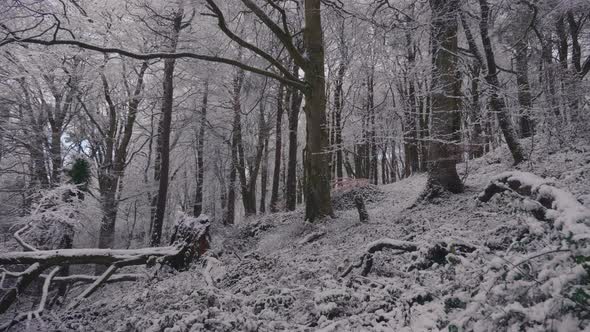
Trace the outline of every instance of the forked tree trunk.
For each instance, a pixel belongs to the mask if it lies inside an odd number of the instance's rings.
[[[158,134],[160,161],[158,193],[156,203],[156,207],[151,234],[150,244],[153,246],[159,246],[161,242],[162,231],[166,210],[167,194],[169,182],[170,144],[170,135],[172,118],[174,86],[173,77],[174,79],[175,58],[164,59],[163,95],[161,108],[162,112],[158,129]],[[181,9],[175,13],[173,21],[171,44],[171,51],[174,52],[178,41],[178,36],[181,29],[183,14],[183,10]]]
[[[430,0],[430,5],[432,12],[432,36],[434,64],[432,82],[432,124],[431,135],[432,139],[429,150],[429,190],[437,191],[442,189],[455,193],[463,191],[463,185],[456,171],[456,165],[461,156],[458,150],[458,138],[460,123],[460,112],[457,98],[459,90],[457,59],[456,55],[457,49],[457,35],[458,27],[457,18],[459,6],[459,0]]]
[[[107,79],[104,74],[101,76],[106,100],[109,108],[109,128],[105,129],[106,137],[104,137],[106,153],[99,168],[98,181],[103,215],[101,223],[101,228],[99,232],[99,248],[113,248],[115,237],[115,226],[119,202],[118,195],[120,191],[119,184],[123,178],[127,162],[128,147],[130,143],[138,111],[139,105],[142,100],[143,84],[144,75],[148,67],[148,63],[144,61],[138,73],[136,85],[132,96],[127,104],[128,108],[127,116],[125,120],[125,125],[122,132],[116,125],[118,113],[116,107],[111,98],[110,91]]]
[[[480,32],[486,60],[488,72],[486,78],[486,80],[490,86],[491,92],[490,101],[492,110],[497,116],[499,124],[507,144],[514,160],[514,165],[518,164],[524,160],[524,154],[513,126],[510,119],[510,115],[504,101],[499,95],[500,85],[498,78],[498,73],[493,50],[488,30],[488,24],[490,12],[487,0],[479,0],[481,11]]]

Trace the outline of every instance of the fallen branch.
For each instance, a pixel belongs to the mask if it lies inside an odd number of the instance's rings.
[[[316,240],[322,237],[326,234],[326,232],[320,230],[307,235],[301,240],[298,243],[301,245],[308,243],[314,242]]]
[[[53,277],[52,284],[63,284],[86,283],[91,283],[97,280],[101,276],[81,275],[68,275],[70,276]],[[131,281],[137,281],[142,279],[146,276],[139,274],[116,274],[109,277],[106,283],[122,282]],[[40,275],[40,278],[46,279],[48,275]]]
[[[91,264],[100,264],[109,265],[121,261],[128,261],[128,265],[139,265],[147,263],[148,260],[153,258],[173,256],[178,254],[184,246],[183,242],[172,246],[122,250],[116,249],[72,249],[42,250],[23,252],[12,252],[0,254],[0,265],[32,264],[36,263],[54,265]]]
[[[4,331],[24,320],[29,319],[35,318],[41,321],[41,317],[40,317],[45,309],[49,292],[50,285],[54,277],[60,269],[60,267],[55,267],[50,273],[45,280],[42,290],[42,295],[37,309],[29,312],[19,314],[9,322],[5,323],[4,325],[0,326],[0,331]]]
[[[94,293],[104,284],[108,282],[138,280],[141,276],[131,274],[113,275],[117,270],[123,267],[135,265],[152,265],[156,263],[168,265],[177,270],[186,269],[193,260],[201,256],[208,247],[209,243],[208,235],[209,223],[207,218],[194,218],[182,215],[179,222],[173,243],[169,246],[149,248],[121,250],[117,249],[76,249],[38,250],[22,241],[21,245],[28,251],[0,254],[0,265],[30,265],[24,272],[15,272],[2,269],[0,281],[2,285],[7,277],[16,278],[14,286],[8,290],[0,300],[0,314],[5,313],[15,301],[18,295],[22,293],[34,280],[40,277],[44,279],[48,289],[54,283],[58,284],[80,282],[92,283],[68,305],[68,309],[74,308]],[[101,264],[110,266],[101,276],[62,276],[56,277],[54,271],[73,264]],[[18,237],[31,226],[27,225],[16,232],[14,237]],[[57,268],[47,275],[41,275],[43,271],[53,267]],[[28,314],[38,318],[41,309]],[[43,307],[39,308],[44,309],[46,298],[42,298]],[[17,319],[14,324],[23,321]]]
[[[21,238],[21,234],[26,231],[30,229],[32,227],[31,223],[28,223],[28,224],[24,226],[18,230],[13,234],[13,236],[17,242],[18,243],[22,246],[24,251],[37,251],[37,249],[31,245],[27,243]]]
[[[14,287],[6,291],[4,295],[0,300],[0,315],[6,312],[16,299],[18,294],[20,294],[42,273],[46,266],[43,266],[39,263],[34,263],[25,270],[26,271],[21,272],[18,278]]]

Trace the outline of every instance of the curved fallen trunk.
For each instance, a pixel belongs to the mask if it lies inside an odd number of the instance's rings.
[[[484,190],[477,198],[480,202],[487,202],[496,194],[506,192],[510,192],[518,196],[526,204],[523,204],[524,209],[532,213],[537,219],[552,222],[554,226],[561,232],[561,236],[574,242],[586,239],[590,239],[590,210],[577,201],[577,199],[570,193],[562,189],[555,187],[551,181],[542,178],[532,173],[517,171],[508,171],[495,176]]]

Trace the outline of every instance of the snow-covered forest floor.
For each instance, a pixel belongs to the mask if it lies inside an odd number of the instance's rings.
[[[425,186],[426,176],[420,175],[378,188],[384,193],[367,205],[371,221],[360,224],[356,210],[337,211],[337,217],[314,224],[303,223],[302,211],[264,215],[230,229],[217,225],[213,229],[212,251],[216,259],[210,258],[206,267],[197,264],[189,271],[174,273],[161,270],[149,281],[108,284],[74,312],[56,313],[61,323],[50,326],[60,330],[93,331],[273,331],[277,330],[334,331],[449,331],[469,330],[482,331],[577,331],[588,327],[589,310],[584,270],[565,253],[546,253],[563,245],[563,241],[547,222],[537,220],[521,210],[509,194],[497,195],[488,203],[477,202],[475,198],[494,175],[511,169],[507,150],[500,149],[460,167],[467,189],[461,194],[437,198],[427,204],[415,202]],[[556,149],[554,153],[544,144],[537,144],[532,160],[519,168],[546,178],[552,178],[556,187],[569,191],[586,206],[590,208],[590,148]],[[415,242],[423,250],[402,254],[386,249],[374,254],[372,270],[365,277],[357,267],[345,277],[340,277],[347,267],[358,260],[369,243],[384,238]],[[465,243],[476,250],[470,253],[451,250],[443,262],[419,266],[426,255],[425,249],[441,241],[448,245]]]

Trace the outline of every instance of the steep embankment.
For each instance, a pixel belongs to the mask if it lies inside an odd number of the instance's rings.
[[[281,330],[364,331],[455,331],[461,326],[468,330],[497,331],[516,329],[535,331],[576,331],[588,325],[588,312],[583,270],[565,253],[546,251],[566,245],[549,223],[541,221],[522,211],[512,195],[498,195],[488,203],[477,202],[475,198],[494,175],[511,167],[498,161],[508,159],[502,150],[465,165],[466,193],[436,199],[428,204],[417,203],[411,210],[425,183],[425,176],[415,176],[380,188],[385,195],[377,202],[367,204],[371,222],[360,224],[355,210],[339,211],[336,218],[312,225],[303,223],[301,211],[264,216],[233,229],[215,228],[213,241],[217,259],[210,259],[207,266],[196,266],[190,271],[176,274],[158,273],[156,279],[147,282],[109,285],[77,312],[62,314],[63,323],[56,327],[63,330],[164,331],[268,331]],[[583,151],[564,151],[536,158],[522,167],[544,177],[554,177],[555,185],[570,191],[581,201],[590,202],[590,153]],[[357,262],[369,243],[382,238],[409,241],[416,244],[419,250],[409,254],[387,249],[374,253],[372,270],[365,277],[357,267],[345,277],[340,276],[348,266]],[[448,251],[442,261],[432,261],[429,249],[441,241]],[[566,281],[552,277],[550,269],[572,277]]]

